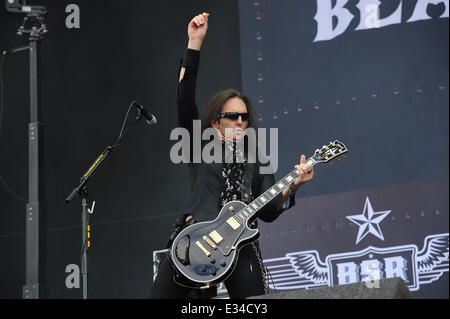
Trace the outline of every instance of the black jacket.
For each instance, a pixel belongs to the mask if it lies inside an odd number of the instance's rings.
[[[221,174],[224,163],[215,163],[207,164],[202,161],[199,163],[192,163],[192,140],[191,141],[191,155],[189,167],[190,171],[190,179],[191,199],[188,207],[183,215],[191,214],[197,222],[201,221],[214,220],[220,211],[219,200],[221,189],[223,185],[223,178]],[[177,89],[177,102],[179,122],[179,126],[188,130],[192,139],[193,135],[193,120],[199,120],[198,110],[195,99],[196,83],[200,57],[200,51],[186,49],[184,56],[181,62],[181,66],[185,68],[185,74]],[[259,167],[261,164],[257,163],[247,163],[246,173],[251,177],[251,192],[253,196],[250,201],[257,197],[276,183],[273,174],[259,174]],[[269,203],[262,208],[258,213],[258,218],[266,222],[271,222],[279,216],[282,210],[277,210],[281,202],[281,193]],[[292,207],[295,203],[295,197],[291,196],[289,205],[286,209]]]

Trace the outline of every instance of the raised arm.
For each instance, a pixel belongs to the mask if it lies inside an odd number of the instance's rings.
[[[189,42],[184,54],[178,78],[177,97],[177,102],[179,122],[180,127],[188,129],[192,137],[193,125],[193,120],[198,120],[199,118],[198,111],[195,98],[197,73],[199,65],[200,53],[200,49],[203,41],[206,35],[208,23],[208,14],[204,13],[195,17],[189,22],[188,29]]]
[[[177,93],[177,99],[179,119],[180,126],[187,128],[192,135],[192,120],[198,119],[198,112],[195,100],[195,90],[196,78],[198,69],[199,55],[202,44],[207,32],[208,26],[208,13],[203,13],[203,14],[195,16],[190,22],[188,26],[188,35],[189,39],[187,48],[182,61],[181,68],[179,73]],[[187,223],[192,218],[192,214],[185,214],[183,217]],[[193,149],[191,144],[191,149]]]
[[[190,22],[188,26],[188,35],[189,39],[187,48],[193,50],[200,51],[202,44],[207,32],[208,26],[208,21],[209,13],[203,13],[203,14],[195,16]],[[180,71],[179,78],[180,83],[183,78],[186,70],[183,66]]]

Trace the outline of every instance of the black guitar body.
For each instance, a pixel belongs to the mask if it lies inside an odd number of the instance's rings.
[[[241,221],[235,216],[237,212],[246,207],[245,203],[238,201],[231,201],[222,208],[218,216],[214,221],[202,222],[194,224],[181,231],[174,240],[170,252],[170,256],[177,272],[176,281],[185,286],[196,287],[217,284],[226,279],[232,272],[237,262],[239,251],[241,247],[256,240],[259,236],[259,231],[256,229],[250,229],[245,221]]]

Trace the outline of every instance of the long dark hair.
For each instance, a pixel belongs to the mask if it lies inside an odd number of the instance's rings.
[[[256,127],[253,108],[251,103],[248,97],[238,91],[234,89],[227,89],[217,93],[211,98],[205,111],[203,116],[202,123],[202,131],[210,127],[211,127],[211,122],[217,120],[218,113],[221,113],[223,107],[228,100],[235,97],[239,98],[245,103],[249,116],[248,123],[247,127],[257,128]]]

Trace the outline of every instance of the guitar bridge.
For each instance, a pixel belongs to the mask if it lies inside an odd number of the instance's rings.
[[[207,236],[203,236],[203,240],[206,241],[215,251],[217,248],[217,247]]]

